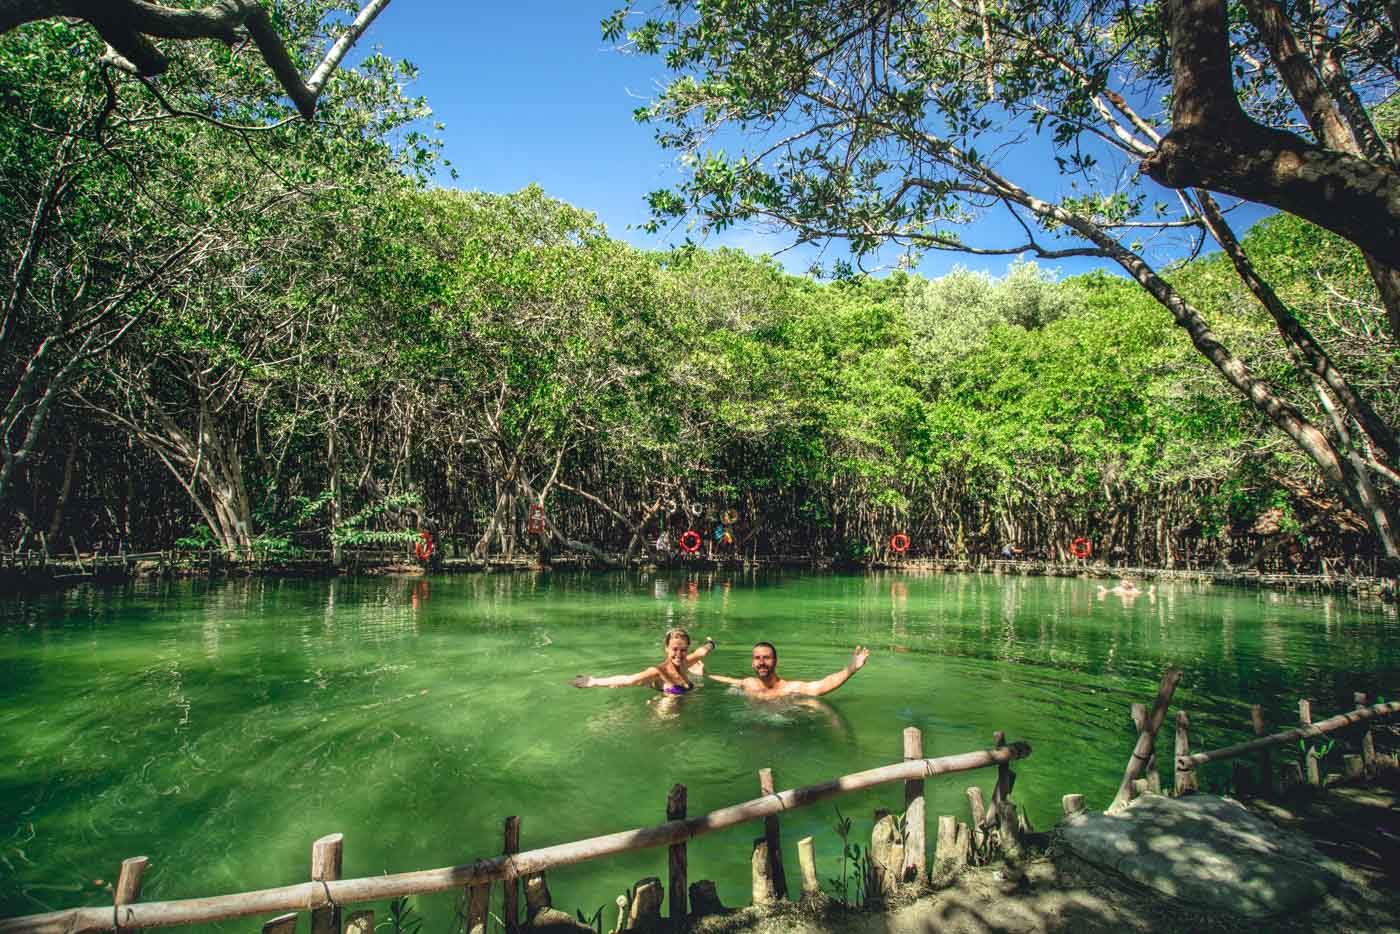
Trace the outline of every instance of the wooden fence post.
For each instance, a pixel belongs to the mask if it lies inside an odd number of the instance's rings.
[[[137,901],[140,896],[143,876],[149,862],[148,857],[141,856],[122,860],[114,893],[114,904],[119,907]],[[135,933],[132,929],[123,927],[123,931]],[[120,921],[120,911],[116,916]]]
[[[1373,734],[1368,723],[1362,736],[1361,745],[1361,753],[1364,770],[1367,775],[1374,775],[1376,770],[1376,757]],[[1366,705],[1367,695],[1363,692],[1354,692],[1353,697],[1354,704],[1357,709],[1363,709]]]
[[[1320,772],[1317,759],[1305,746],[1304,753],[1304,763],[1307,784],[1313,787],[1318,787],[1321,783]],[[1310,700],[1302,698],[1299,702],[1299,719],[1302,726],[1311,725],[1312,721]]]
[[[1160,776],[1155,746],[1145,767],[1147,786],[1149,791],[1160,794],[1161,788]],[[1139,703],[1133,703],[1130,708],[1131,718],[1137,730],[1140,734],[1146,724],[1147,713],[1145,704]]]
[[[820,887],[815,862],[813,838],[809,836],[799,840],[797,844],[800,872],[802,877],[803,897],[814,897],[820,895]]]
[[[519,889],[519,880],[517,876],[504,880],[503,917],[507,931],[513,933],[518,929],[519,923],[518,893]],[[504,820],[503,843],[503,855],[509,857],[518,852],[520,843],[520,818],[516,816],[509,816]]]
[[[905,840],[904,863],[900,881],[918,883],[923,881],[927,874],[926,835],[926,813],[924,781],[920,779],[910,779],[905,781]],[[907,727],[903,733],[903,754],[906,761],[923,759],[922,731],[915,727]]]
[[[1181,677],[1181,672],[1170,667],[1162,677],[1152,711],[1139,735],[1119,788],[1108,810],[1113,811],[1124,807],[1131,801],[1133,791],[1132,782],[1138,778],[1151,757],[1155,744],[1156,735],[1165,717],[1167,708]]]
[[[311,863],[311,879],[315,882],[337,881],[342,878],[343,834],[337,833],[322,837],[313,843]],[[311,934],[340,934],[341,914],[339,906],[333,904],[314,909],[311,916]]]
[[[467,913],[466,934],[486,934],[488,919],[491,887],[488,883],[483,885],[468,885],[467,890]]]
[[[751,858],[752,890],[752,904],[757,907],[766,905],[775,899],[771,875],[771,863],[766,839],[761,837],[754,840]]]
[[[1178,760],[1175,765],[1174,794],[1179,797],[1198,790],[1198,784],[1194,769],[1183,769]],[[1176,720],[1175,756],[1179,757],[1190,755],[1189,744],[1189,717],[1186,711],[1179,709]]]
[[[966,788],[966,794],[969,802],[970,818],[971,845],[974,852],[974,862],[981,862],[985,855],[985,845],[987,837],[987,829],[984,825],[986,818],[986,809],[981,789],[976,786]]]
[[[785,899],[788,895],[782,857],[779,820],[777,815],[766,817],[764,821],[765,839],[767,846],[767,857],[769,862],[768,873],[773,899]],[[760,793],[764,795],[774,794],[775,788],[771,768],[765,768],[758,771]]]
[[[1271,752],[1267,747],[1258,752],[1259,789],[1266,796],[1274,796],[1276,784],[1272,769]],[[1256,737],[1261,737],[1267,734],[1261,705],[1256,704],[1251,706],[1251,726]]]
[[[668,881],[669,913],[673,926],[678,930],[688,916],[688,888],[687,843],[683,841],[668,848]],[[687,808],[687,789],[685,785],[677,783],[671,789],[667,799],[666,814],[668,821],[685,820]]]

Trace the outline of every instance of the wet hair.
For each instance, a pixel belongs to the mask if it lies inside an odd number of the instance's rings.
[[[683,628],[677,627],[668,630],[663,639],[663,647],[668,646],[672,638],[676,637],[680,637],[684,639],[687,645],[691,644],[692,640],[687,630]]]
[[[778,654],[775,647],[770,642],[762,641],[755,643],[754,648],[765,647],[772,651],[774,662],[776,665],[778,658]]]

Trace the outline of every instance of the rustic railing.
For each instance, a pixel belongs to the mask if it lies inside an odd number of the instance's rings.
[[[1310,699],[1299,700],[1299,727],[1268,734],[1260,704],[1251,706],[1250,728],[1257,738],[1203,752],[1190,752],[1190,717],[1186,710],[1176,710],[1175,723],[1173,792],[1178,796],[1197,791],[1197,767],[1210,763],[1253,755],[1257,764],[1257,781],[1250,782],[1248,766],[1236,762],[1232,776],[1236,794],[1242,795],[1252,791],[1268,795],[1281,789],[1281,781],[1275,776],[1270,752],[1276,747],[1323,736],[1352,727],[1400,714],[1400,702],[1366,704],[1366,693],[1353,693],[1354,709],[1314,723]],[[1181,676],[1174,668],[1165,672],[1150,717],[1142,704],[1132,704],[1131,713],[1139,733],[1118,792],[1108,810],[1120,809],[1141,793],[1161,791],[1155,751],[1156,734],[1162,725],[1173,694]],[[1392,756],[1383,763],[1368,725],[1359,738],[1359,752],[1343,755],[1343,775],[1350,779],[1374,774],[1380,765],[1397,765]],[[1285,773],[1293,784],[1319,787],[1323,784],[1317,756],[1304,749],[1301,763],[1295,760],[1284,763]]]
[[[1010,847],[1018,836],[1016,807],[1008,800],[1015,777],[1008,765],[1031,754],[1027,742],[1004,743],[998,733],[995,748],[924,759],[920,731],[911,727],[904,732],[905,760],[811,785],[771,792],[771,774],[760,775],[761,797],[686,819],[684,786],[675,786],[668,797],[666,823],[518,852],[519,819],[508,819],[504,854],[456,866],[353,879],[340,879],[342,837],[339,833],[318,840],[313,848],[311,881],[276,888],[208,897],[154,902],[137,901],[145,857],[124,861],[111,906],[80,908],[0,920],[0,934],[62,934],[194,924],[280,912],[312,912],[312,932],[340,931],[340,907],[404,896],[465,889],[469,908],[468,931],[485,916],[484,888],[497,881],[507,883],[507,914],[512,913],[518,880],[533,878],[552,868],[645,849],[670,846],[671,914],[685,914],[686,871],[685,842],[695,837],[752,821],[765,820],[765,838],[773,847],[760,858],[768,866],[781,862],[777,849],[777,818],[782,812],[805,807],[836,796],[901,781],[905,783],[905,837],[910,854],[889,876],[904,879],[907,866],[917,875],[925,873],[923,779],[996,766],[999,772],[991,812],[983,812],[980,789],[969,789],[975,819],[971,836],[964,826],[956,836],[959,846],[970,846],[969,837],[984,837],[1000,819]],[[811,841],[799,843],[805,889],[815,884],[816,872],[810,865]],[[283,932],[295,925],[294,917],[285,915],[267,923],[265,930]],[[365,917],[361,914],[352,917],[345,930],[364,928]],[[755,853],[755,890],[757,894],[760,857]],[[940,839],[946,823],[953,818],[940,818]],[[773,873],[767,868],[761,873],[772,882]]]

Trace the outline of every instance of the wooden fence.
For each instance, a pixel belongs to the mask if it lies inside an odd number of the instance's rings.
[[[1316,747],[1307,747],[1306,740],[1324,737],[1350,727],[1366,725],[1357,736],[1358,753],[1342,755],[1344,777],[1351,778],[1374,775],[1380,765],[1396,766],[1395,757],[1381,757],[1376,751],[1369,723],[1400,714],[1400,702],[1377,703],[1367,707],[1365,693],[1353,693],[1355,708],[1314,724],[1309,699],[1299,700],[1299,727],[1268,734],[1260,704],[1252,706],[1249,727],[1257,738],[1204,752],[1190,752],[1190,717],[1186,710],[1178,710],[1175,717],[1174,772],[1173,792],[1178,796],[1198,790],[1196,768],[1207,763],[1250,756],[1255,760],[1257,773],[1251,781],[1250,768],[1237,761],[1231,773],[1236,795],[1254,793],[1270,795],[1281,791],[1284,777],[1292,784],[1319,787],[1323,784]],[[1139,734],[1118,792],[1108,810],[1120,809],[1140,793],[1161,791],[1155,749],[1156,736],[1165,719],[1168,705],[1181,676],[1175,669],[1169,669],[1164,675],[1150,715],[1142,704],[1132,704],[1131,713]],[[1271,758],[1274,747],[1303,742],[1300,758],[1284,761],[1282,776],[1276,775]]]
[[[999,770],[991,808],[983,808],[980,789],[968,789],[974,820],[970,833],[947,816],[939,819],[939,860],[957,859],[953,847],[969,847],[997,832],[1008,852],[1016,849],[1027,824],[1009,799],[1015,778],[1009,764],[1032,753],[1027,742],[1006,743],[998,732],[994,748],[934,758],[923,758],[921,733],[912,727],[903,732],[905,760],[812,785],[774,792],[770,770],[760,772],[760,797],[691,818],[685,818],[685,787],[677,784],[668,795],[666,823],[519,852],[519,818],[507,818],[504,850],[501,856],[449,867],[353,879],[341,879],[343,836],[334,834],[316,841],[312,849],[311,881],[271,889],[207,897],[157,902],[138,901],[146,856],[124,861],[111,906],[80,908],[0,920],[0,934],[71,934],[192,924],[282,912],[310,912],[312,934],[332,934],[341,930],[341,906],[418,894],[463,890],[468,907],[467,932],[484,923],[491,883],[505,883],[505,915],[512,930],[517,920],[519,880],[527,880],[526,895],[535,908],[543,885],[542,875],[547,869],[645,849],[667,846],[672,917],[688,914],[686,840],[752,821],[766,822],[762,850],[754,846],[755,899],[780,896],[781,859],[778,836],[778,815],[840,795],[896,782],[905,782],[905,827],[900,856],[877,881],[882,887],[926,877],[923,780],[995,766]],[[810,840],[799,842],[804,892],[817,884]],[[296,926],[295,914],[278,916],[264,925],[264,931],[285,934]],[[346,932],[373,930],[372,917],[361,911],[349,919]],[[883,819],[892,832],[894,818]]]

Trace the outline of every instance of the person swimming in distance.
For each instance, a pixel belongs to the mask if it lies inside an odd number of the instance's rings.
[[[694,689],[695,685],[691,678],[705,676],[703,658],[715,648],[716,642],[707,636],[700,648],[690,653],[691,638],[685,629],[677,628],[668,631],[664,636],[665,657],[660,663],[635,674],[598,677],[578,675],[571,682],[577,688],[648,686],[669,695],[682,695]]]
[[[1101,585],[1097,587],[1097,594],[1100,600],[1110,595],[1118,596],[1127,601],[1143,595],[1155,598],[1155,584],[1150,586],[1147,591],[1143,591],[1132,578],[1124,578],[1119,581],[1118,585],[1112,588],[1106,588]]]
[[[859,645],[854,649],[850,662],[842,668],[816,681],[800,681],[784,679],[777,675],[777,649],[769,642],[758,642],[752,650],[751,663],[755,676],[740,679],[711,674],[710,678],[718,682],[742,688],[749,697],[767,700],[795,696],[814,697],[830,693],[842,685],[864,666],[869,656],[869,650]]]

